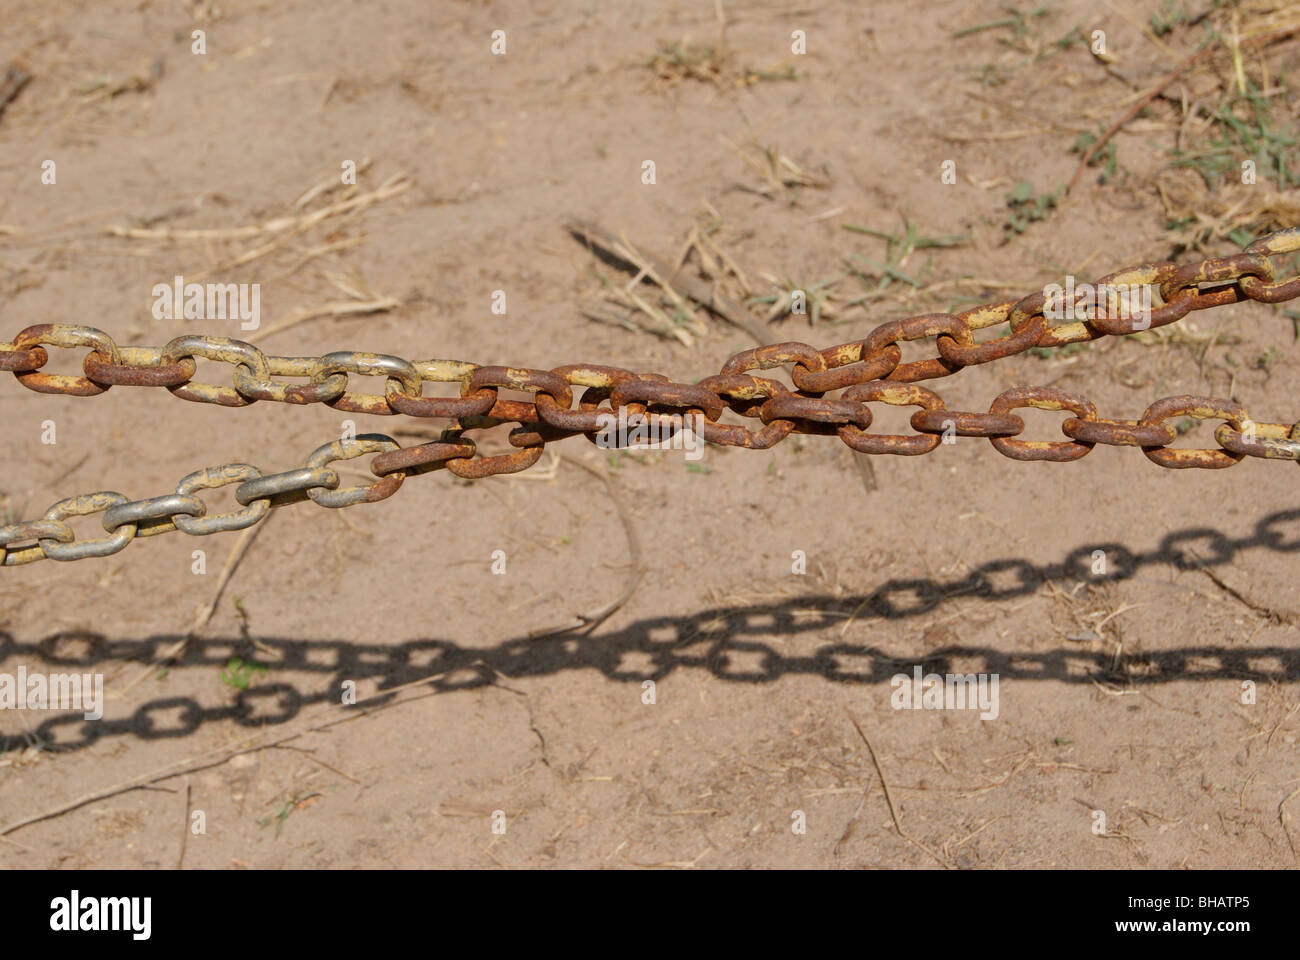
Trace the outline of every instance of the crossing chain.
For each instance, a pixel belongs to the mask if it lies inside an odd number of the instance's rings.
[[[405,448],[384,434],[365,434],[319,446],[298,469],[268,475],[248,464],[232,463],[191,473],[166,494],[137,501],[108,490],[60,500],[38,520],[0,526],[0,565],[106,556],[118,552],[134,539],[177,530],[195,536],[240,529],[259,522],[272,507],[307,499],[334,509],[388,498],[408,476],[444,468],[466,480],[517,472],[538,462],[546,443],[579,433],[595,441],[615,414],[634,430],[641,423],[666,436],[691,424],[703,441],[763,450],[794,434],[837,434],[851,449],[870,454],[922,455],[954,436],[986,437],[1001,454],[1016,460],[1072,461],[1084,456],[1097,444],[1140,447],[1152,462],[1171,468],[1222,468],[1249,457],[1300,461],[1300,423],[1256,422],[1234,401],[1188,395],[1157,400],[1136,420],[1102,418],[1086,396],[1049,387],[1017,387],[1000,394],[985,412],[950,410],[939,394],[916,382],[946,377],[970,366],[1050,347],[1165,326],[1197,310],[1248,300],[1275,304],[1300,297],[1300,276],[1280,279],[1270,258],[1300,251],[1300,227],[1258,239],[1239,254],[1187,264],[1154,263],[1119,271],[1097,280],[1095,286],[1156,285],[1163,301],[1144,318],[1100,316],[1049,326],[1046,292],[956,313],[932,314],[883,323],[864,338],[820,350],[794,341],[759,347],[733,355],[717,374],[691,384],[603,365],[576,364],[541,370],[442,360],[408,361],[392,355],[342,351],[315,357],[272,357],[248,342],[191,334],[157,347],[120,346],[104,331],[77,324],[38,324],[0,345],[0,366],[37,393],[96,396],[115,386],[162,387],[182,399],[234,407],[267,400],[296,404],[321,403],[342,411],[451,420],[439,440]],[[1013,411],[1028,407],[1072,413],[1062,424],[1065,441],[1018,440],[1026,425]],[[1173,449],[1177,418],[1222,420],[1214,435],[1220,449]],[[920,408],[910,419],[913,435],[870,434],[872,402]],[[512,423],[509,454],[482,457],[464,432]],[[332,463],[372,453],[373,483],[342,489]],[[47,373],[48,347],[87,348],[80,377]],[[198,491],[232,484],[240,509],[210,517]],[[194,382],[199,358],[232,365],[230,385]],[[77,540],[66,519],[100,513],[107,537]],[[935,337],[938,357],[903,363],[899,343]],[[349,374],[387,377],[383,394],[348,390]],[[424,383],[459,384],[459,396],[424,396]],[[794,388],[751,372],[786,367]],[[1004,324],[1005,333],[977,343],[974,332]],[[719,422],[726,411],[762,425],[751,430],[741,422]],[[532,401],[501,398],[501,389],[532,394]]]

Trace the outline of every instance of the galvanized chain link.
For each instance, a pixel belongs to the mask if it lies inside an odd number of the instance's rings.
[[[703,441],[766,450],[792,433],[836,434],[852,449],[871,454],[920,455],[956,436],[986,437],[1001,454],[1017,460],[1073,461],[1099,444],[1137,446],[1155,463],[1169,468],[1231,466],[1247,456],[1300,461],[1300,423],[1256,423],[1233,401],[1185,395],[1154,402],[1139,420],[1102,419],[1087,397],[1048,387],[1017,387],[998,396],[987,412],[950,411],[939,394],[915,383],[1029,350],[1136,332],[1173,323],[1192,311],[1247,300],[1275,303],[1300,297],[1300,276],[1280,280],[1269,257],[1300,251],[1300,227],[1254,241],[1241,254],[1188,264],[1156,263],[1119,271],[1098,280],[1095,286],[1158,285],[1163,303],[1143,319],[1098,316],[1049,327],[1046,293],[951,314],[928,315],[884,323],[863,339],[823,349],[792,341],[746,350],[731,357],[717,374],[692,385],[608,366],[577,363],[548,371],[343,351],[316,357],[274,357],[241,340],[197,335],[178,337],[162,347],[121,347],[105,332],[84,325],[42,324],[26,328],[10,343],[0,343],[0,367],[37,392],[93,397],[115,386],[160,386],[187,400],[241,407],[263,399],[298,404],[320,402],[347,412],[446,418],[452,421],[439,440],[406,448],[381,433],[319,446],[299,469],[269,476],[246,464],[229,464],[187,475],[171,494],[135,501],[110,491],[61,500],[39,520],[0,526],[0,565],[111,555],[135,538],[176,530],[196,536],[243,528],[259,521],[273,505],[305,499],[333,508],[386,499],[412,474],[443,468],[469,480],[520,471],[538,462],[547,442],[580,433],[595,441],[613,415],[672,434],[692,419]],[[1073,413],[1061,426],[1068,441],[1019,441],[1025,422],[1011,411],[1025,406]],[[1221,449],[1171,449],[1178,432],[1169,422],[1180,417],[1223,420],[1214,435]],[[869,434],[872,402],[917,407],[910,436]],[[342,490],[330,463],[374,452],[375,483]],[[481,458],[463,432],[516,423],[509,435],[512,453]],[[44,373],[49,347],[89,348],[80,377]],[[210,517],[195,492],[232,483],[242,510]],[[232,386],[194,382],[197,358],[232,364]],[[65,519],[100,512],[108,537],[78,542]],[[939,357],[902,364],[899,343],[935,336]],[[348,375],[387,377],[383,395],[349,392]],[[423,396],[424,382],[459,384],[459,397]],[[795,389],[750,371],[786,367]],[[1008,333],[977,343],[973,332],[1007,322]],[[758,430],[720,421],[726,411],[763,424]],[[533,394],[531,402],[500,398],[502,389]],[[302,378],[306,383],[283,383],[275,377]]]

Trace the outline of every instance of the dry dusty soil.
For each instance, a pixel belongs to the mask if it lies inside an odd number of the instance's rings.
[[[531,471],[481,480],[412,475],[391,499],[332,511],[304,501],[277,508],[251,533],[141,537],[110,557],[5,567],[0,573],[0,672],[102,674],[104,719],[67,711],[0,711],[0,865],[14,867],[1131,867],[1294,866],[1300,779],[1300,506],[1295,465],[1250,457],[1227,470],[1163,470],[1134,447],[1099,445],[1076,463],[1015,462],[980,438],[959,438],[926,456],[870,458],[875,484],[836,436],[802,434],[765,450],[611,452],[576,436],[550,444]],[[680,313],[658,288],[597,257],[563,228],[577,217],[671,261],[696,230],[716,252],[682,270],[742,299],[766,338],[825,346],[857,340],[883,321],[1021,298],[1069,273],[1085,279],[1176,254],[1154,181],[1179,133],[1178,105],[1163,98],[1114,138],[1120,175],[1093,166],[1049,215],[1008,230],[1008,194],[1023,180],[1045,195],[1074,175],[1078,136],[1103,130],[1195,45],[1195,26],[1157,36],[1146,26],[1158,2],[1064,0],[1026,23],[956,34],[1007,16],[1003,1],[780,3],[750,0],[714,4],[618,2],[90,2],[7,0],[0,57],[33,77],[0,115],[0,337],[39,323],[89,324],[126,345],[159,345],[188,332],[247,339],[280,357],[356,351],[543,369],[593,362],[695,383],[754,340],[702,308]],[[0,492],[7,521],[38,519],[58,499],[109,489],[136,498],[166,494],[190,471],[237,461],[284,472],[353,425],[412,445],[442,422],[266,401],[239,408],[186,402],[159,388],[118,386],[96,397],[47,395],[0,381]],[[1262,423],[1300,420],[1295,327],[1282,306],[1243,302],[1197,313],[1160,334],[1015,356],[930,383],[951,410],[982,411],[1005,388],[1035,383],[1086,394],[1104,417],[1137,418],[1157,397],[1196,394],[1234,398]],[[154,286],[186,281],[260,284],[260,329],[249,335],[237,319],[158,319]],[[997,676],[997,710],[892,708],[892,676],[922,671]],[[902,235],[904,220],[921,236],[966,238],[898,256],[874,231]],[[542,635],[621,597],[632,577],[636,590],[594,629]],[[1103,28],[1123,79],[1066,34]],[[910,409],[874,403],[872,432],[909,433]],[[772,298],[799,286],[819,311],[768,318]],[[1062,413],[1026,409],[1026,436],[1059,439]],[[78,375],[85,350],[50,346],[48,372]],[[1175,446],[1215,447],[1213,420],[1196,423]],[[230,385],[231,365],[200,360],[195,380]],[[484,456],[511,450],[500,427],[475,435]],[[335,464],[346,486],[365,478],[369,457]],[[236,507],[230,485],[206,494],[209,514]],[[80,539],[103,535],[99,513],[71,522]],[[383,392],[384,378],[352,376],[349,390]],[[904,345],[905,360],[934,356],[934,340]],[[1300,67],[1293,45],[1271,67]],[[1200,256],[1239,250],[1219,237]]]

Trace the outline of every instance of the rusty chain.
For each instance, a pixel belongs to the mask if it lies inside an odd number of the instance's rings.
[[[63,499],[51,506],[40,519],[0,526],[0,566],[18,566],[42,559],[71,560],[114,555],[133,540],[176,530],[195,536],[245,529],[263,519],[271,508],[310,499],[322,507],[339,508],[387,499],[401,487],[407,476],[446,469],[464,478],[486,476],[479,464],[509,460],[507,473],[524,469],[540,458],[541,444],[500,457],[477,459],[475,442],[459,436],[459,427],[449,427],[440,439],[405,448],[384,434],[362,434],[317,447],[298,468],[269,475],[246,463],[230,463],[193,472],[182,479],[171,493],[135,500],[109,490]],[[860,384],[844,394],[848,398],[922,407],[911,419],[916,436],[875,436],[862,432],[871,416],[843,410],[844,420],[856,415],[858,422],[832,424],[851,447],[871,453],[926,454],[940,445],[947,436],[985,437],[1003,454],[1017,460],[1073,461],[1087,454],[1095,445],[1140,446],[1152,461],[1168,467],[1227,467],[1247,456],[1300,461],[1300,424],[1256,423],[1234,402],[1184,395],[1154,402],[1138,421],[1099,418],[1094,403],[1079,395],[1049,387],[1018,387],[1002,392],[984,414],[949,411],[936,393],[911,384]],[[1028,406],[1076,414],[1061,424],[1068,441],[1022,441],[1014,438],[1025,429],[1022,419],[1008,411]],[[1167,421],[1182,416],[1225,421],[1215,432],[1221,450],[1167,449],[1178,433]],[[375,481],[340,489],[340,476],[329,464],[375,453],[369,465]],[[238,509],[210,516],[198,492],[233,484]],[[101,513],[106,537],[78,541],[66,519]],[[679,415],[662,418],[681,429],[685,420]]]
[[[467,480],[521,471],[538,462],[547,442],[582,433],[594,441],[613,414],[624,414],[627,423],[681,430],[691,417],[703,441],[766,450],[792,433],[836,434],[853,450],[873,454],[926,455],[954,436],[987,437],[998,451],[1011,459],[1066,462],[1085,456],[1095,445],[1139,446],[1151,461],[1169,468],[1221,468],[1251,457],[1300,461],[1300,423],[1257,423],[1234,401],[1181,395],[1154,402],[1138,420],[1103,419],[1087,397],[1049,387],[1017,387],[1000,394],[985,412],[951,411],[937,393],[916,383],[1040,347],[1057,346],[1164,326],[1200,309],[1248,300],[1276,303],[1300,297],[1300,276],[1280,280],[1269,257],[1300,251],[1300,227],[1256,240],[1240,254],[1187,264],[1151,263],[1107,275],[1094,285],[1156,284],[1163,302],[1142,320],[1098,315],[1050,327],[1046,292],[953,314],[932,314],[884,323],[860,340],[821,349],[792,341],[747,350],[730,357],[718,374],[690,384],[602,365],[574,364],[547,371],[444,360],[409,361],[389,355],[344,351],[313,357],[274,357],[241,340],[195,335],[178,337],[161,348],[120,346],[105,332],[84,325],[44,324],[27,327],[11,343],[0,343],[0,366],[37,393],[95,396],[115,386],[154,386],[191,401],[242,407],[262,399],[297,404],[320,402],[348,412],[451,419],[438,441],[405,448],[381,433],[321,445],[295,470],[267,476],[248,464],[230,464],[191,473],[169,494],[137,501],[109,491],[60,500],[38,520],[0,526],[0,566],[20,565],[47,557],[64,560],[115,554],[133,539],[176,530],[198,536],[251,526],[273,506],[305,499],[334,508],[385,499],[398,489],[407,475],[444,468]],[[1071,412],[1061,426],[1067,441],[1020,441],[1025,422],[1011,411],[1027,407]],[[1220,450],[1172,449],[1176,417],[1223,420],[1214,434]],[[871,402],[920,407],[910,420],[913,436],[869,434]],[[327,464],[373,452],[374,483],[339,490],[339,476]],[[477,447],[462,433],[509,423],[512,453],[477,457]],[[88,348],[81,377],[44,373],[49,347]],[[233,483],[241,510],[209,517],[196,491]],[[232,364],[232,386],[194,382],[197,358]],[[107,537],[78,542],[65,519],[100,512]],[[935,336],[938,357],[903,364],[899,343]],[[383,395],[349,392],[348,375],[387,377]],[[460,384],[457,397],[423,396],[424,382]],[[750,372],[786,366],[796,389]],[[1010,329],[996,338],[977,343],[973,332],[1006,323]],[[759,429],[719,422],[725,411],[762,423]],[[501,389],[533,394],[532,401],[503,399]],[[276,382],[275,377],[306,378],[306,383]],[[574,407],[574,387],[584,388]]]

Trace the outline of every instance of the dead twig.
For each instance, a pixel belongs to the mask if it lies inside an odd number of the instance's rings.
[[[846,711],[856,731],[865,744],[882,786],[895,828],[900,837],[924,851],[947,869],[952,865],[924,844],[912,837],[903,829],[897,809],[894,803],[888,782],[873,746],[867,737],[856,717],[850,709],[846,707]]]
[[[1275,624],[1295,624],[1300,616],[1290,611],[1279,610],[1257,603],[1229,584],[1217,573],[1211,569],[1201,557],[1189,550],[1196,565],[1197,570],[1205,575],[1223,591],[1256,614]]]
[[[1093,158],[1123,126],[1135,117],[1161,94],[1163,90],[1194,66],[1209,57],[1217,48],[1212,45],[1207,45],[1188,58],[1173,71],[1160,80],[1141,97],[1094,142],[1084,154],[1066,189],[1067,194],[1072,193],[1078,181]]]
[[[152,664],[143,670],[117,694],[117,698],[123,697],[153,671],[164,664],[172,661],[184,651],[191,639],[198,636],[211,619],[230,580],[253,540],[267,525],[273,511],[263,521],[248,528],[244,531],[225,564],[211,600],[206,607],[199,610],[190,628],[184,636],[156,658]]]
[[[760,345],[766,345],[768,341],[763,332],[757,329],[744,307],[719,292],[715,285],[698,277],[682,274],[665,261],[643,251],[631,252],[616,237],[597,225],[579,220],[568,220],[564,226],[574,237],[588,246],[598,248],[608,257],[639,271],[644,267],[670,294],[674,293],[680,298],[687,298],[707,308],[721,319],[745,332]]]
[[[638,538],[629,512],[615,485],[606,472],[594,468],[574,458],[561,454],[560,460],[585,470],[600,479],[614,504],[625,531],[630,559],[628,580],[622,593],[613,600],[592,611],[575,615],[578,623],[569,625],[530,631],[528,639],[541,639],[581,630],[588,634],[626,603],[637,589],[642,573],[642,557]]]
[[[1289,825],[1292,816],[1285,809],[1287,803],[1300,794],[1300,788],[1296,789],[1279,803],[1278,810],[1279,822],[1283,829],[1294,858],[1300,864],[1300,853],[1297,849],[1295,840]]]
[[[187,781],[185,789],[185,794],[184,813],[180,846],[176,868],[178,870],[182,869],[190,827],[191,805],[191,785]]]
[[[11,63],[6,70],[3,80],[0,80],[0,117],[7,107],[21,92],[28,83],[32,80],[32,76],[16,63]]]
[[[844,831],[832,850],[833,855],[838,856],[841,848],[851,837],[857,827],[861,814],[874,787],[874,784],[869,784],[865,791],[855,812],[846,824]]]
[[[292,230],[299,233],[331,217],[348,213],[403,193],[412,185],[404,173],[398,173],[374,190],[354,196],[308,213],[280,217],[261,223],[232,228],[188,229],[156,228],[130,228],[112,224],[105,229],[108,235],[132,239],[153,239],[179,241],[204,242],[253,238]]]
[[[235,748],[217,748],[167,765],[159,769],[86,794],[46,810],[21,819],[0,829],[1,838],[24,827],[58,817],[92,803],[138,789],[147,789],[159,782],[219,766],[238,756],[277,747],[313,732],[321,732],[343,723],[351,722],[384,710],[436,695],[437,691],[397,700],[357,712],[355,708],[374,700],[389,697],[403,690],[435,680],[454,671],[442,671],[401,685],[380,690],[347,709],[345,715],[323,722],[303,724],[295,731],[266,742]],[[335,710],[336,706],[330,705],[324,709]]]
[[[1066,189],[1067,194],[1071,193],[1086,168],[1093,158],[1119,130],[1159,96],[1172,83],[1189,70],[1221,49],[1212,42],[1208,42],[1205,46],[1190,56],[1174,70],[1159,81],[1142,96],[1095,141],[1084,154]],[[1267,45],[1278,40],[1285,39],[1300,32],[1300,25],[1286,28],[1250,38],[1235,45],[1233,51],[1235,60],[1240,58],[1240,51],[1250,48]]]

